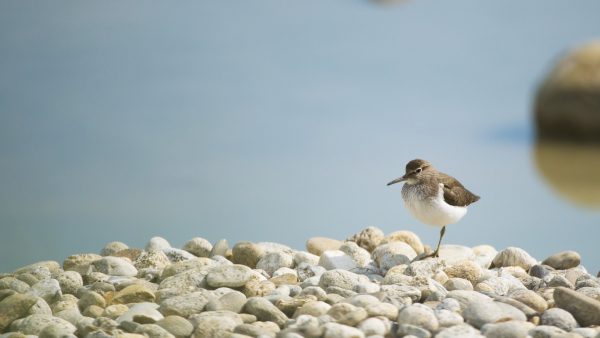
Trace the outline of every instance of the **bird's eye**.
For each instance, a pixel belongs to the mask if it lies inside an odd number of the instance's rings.
[[[417,173],[420,173],[422,170],[422,168],[418,168],[414,171]]]

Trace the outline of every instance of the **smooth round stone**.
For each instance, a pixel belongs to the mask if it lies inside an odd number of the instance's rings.
[[[209,301],[213,300],[215,298],[208,291],[199,291],[169,298],[162,301],[158,309],[164,316],[173,315],[177,315],[186,318],[193,314],[201,312]]]
[[[532,266],[529,270],[529,274],[532,276],[543,279],[548,275],[551,273],[551,268],[547,266],[537,264]]]
[[[75,338],[76,336],[67,329],[59,325],[56,325],[50,324],[40,331],[38,335],[39,338],[71,338],[71,337]]]
[[[506,296],[510,291],[518,289],[525,289],[525,287],[517,278],[507,275],[508,276],[495,277],[489,278],[475,285],[474,290],[482,292],[490,292],[502,296]]]
[[[383,336],[388,332],[386,325],[382,319],[376,318],[368,318],[363,321],[357,325],[357,328],[363,332],[367,336],[371,336],[376,335]]]
[[[266,271],[270,276],[277,270],[282,267],[286,267],[290,268],[293,267],[293,255],[285,252],[271,252],[263,256],[256,264],[256,268]]]
[[[171,248],[171,246],[169,242],[165,239],[161,237],[157,236],[150,239],[145,247],[145,251],[161,251],[164,249]]]
[[[144,335],[148,337],[173,338],[172,337],[172,335],[167,331],[163,328],[158,325],[154,324],[143,324],[136,327],[135,333],[143,334]]]
[[[251,268],[255,268],[260,259],[265,255],[263,248],[255,243],[245,241],[243,242],[239,242],[235,244],[232,250],[232,261],[237,264],[242,264],[247,266]]]
[[[19,294],[14,294],[3,299],[0,303],[0,332],[3,332],[5,328],[9,326],[14,320],[21,318],[26,315],[30,308],[37,302],[37,298],[33,296],[29,295]]]
[[[544,325],[539,325],[529,330],[529,335],[533,338],[550,338],[558,336],[558,335],[566,333],[567,332],[562,329],[554,326]]]
[[[348,270],[352,270],[358,266],[355,260],[350,256],[340,250],[327,250],[321,254],[319,261],[319,266],[321,266],[327,270],[339,269]]]
[[[323,338],[363,338],[365,337],[364,333],[360,330],[356,328],[336,323],[329,322],[324,325],[324,331]]]
[[[453,278],[460,278],[468,280],[472,285],[476,285],[483,275],[482,269],[479,265],[472,261],[468,261],[470,260],[460,262],[452,266],[445,268],[444,271],[448,277]]]
[[[420,289],[414,286],[395,284],[390,285],[382,285],[381,290],[387,298],[398,300],[401,304],[403,299],[408,299],[410,303],[417,302],[422,297],[422,293]]]
[[[556,306],[565,310],[572,314],[580,325],[585,326],[600,325],[600,302],[575,291],[562,287],[557,287],[554,292],[554,299]]]
[[[481,328],[483,325],[496,322],[501,319],[509,319],[525,321],[526,317],[524,313],[517,309],[507,304],[492,301],[488,300],[489,301],[474,302],[470,302],[461,314],[467,323],[472,325],[477,328]]]
[[[409,324],[399,324],[398,327],[397,334],[401,337],[407,337],[428,338],[432,336],[430,332],[425,329],[418,326],[413,325]]]
[[[484,338],[484,336],[480,334],[480,332],[469,325],[465,324],[456,325],[442,330],[436,335],[436,338]]]
[[[100,317],[104,310],[102,307],[95,305],[90,305],[90,306],[86,308],[82,311],[82,315],[86,317],[96,318]]]
[[[564,251],[552,255],[545,259],[542,263],[551,267],[558,270],[564,270],[576,267],[580,264],[581,260],[580,256],[577,252],[573,251]]]
[[[439,328],[439,323],[432,309],[422,304],[416,304],[410,305],[400,310],[397,321],[399,325],[406,324],[417,326],[431,332],[435,331]]]
[[[556,275],[546,284],[550,287],[566,287],[572,289],[576,288],[575,287],[566,277],[560,275]]]
[[[206,281],[208,285],[214,288],[223,287],[232,287],[234,288],[244,286],[249,281],[252,276],[252,270],[244,265],[235,264],[237,265],[218,266],[211,269],[206,276]]]
[[[41,271],[47,270],[51,274],[57,273],[60,269],[60,265],[57,261],[43,261],[34,263],[20,268],[14,271],[12,275],[18,275],[27,273],[31,273],[39,279],[44,279],[50,277],[46,273]],[[43,275],[38,275],[39,271]]]
[[[114,241],[107,243],[103,248],[100,253],[101,256],[111,256],[121,251],[129,248],[127,244],[117,241]]]
[[[185,243],[182,249],[198,257],[209,257],[213,247],[211,243],[207,240],[203,238],[199,237],[194,237]]]
[[[52,315],[52,311],[50,307],[46,301],[43,298],[37,297],[37,302],[29,309],[28,313],[29,315],[33,314],[37,314]]]
[[[370,317],[375,317],[379,316],[387,318],[390,320],[397,320],[399,310],[395,305],[388,303],[379,303],[377,304],[366,305],[365,309]]]
[[[330,250],[338,250],[342,244],[342,242],[338,240],[324,237],[314,237],[309,239],[306,243],[306,248],[309,253],[319,256],[325,251]]]
[[[380,304],[380,300],[376,297],[368,294],[359,294],[354,296],[347,299],[346,302],[358,307],[365,308],[370,305]]]
[[[232,291],[220,297],[219,300],[222,305],[222,309],[231,311],[237,313],[241,312],[242,309],[246,302],[247,298],[243,293],[236,291]]]
[[[30,286],[26,283],[20,280],[13,277],[7,277],[0,279],[0,289],[8,289],[13,290],[20,293],[26,293],[30,290]]]
[[[450,278],[443,284],[445,288],[449,291],[456,290],[473,290],[473,287],[470,281],[462,278],[458,278],[452,277],[454,278]]]
[[[83,280],[81,275],[75,271],[65,271],[58,274],[56,278],[59,284],[61,290],[63,294],[75,294],[79,288],[83,286]]]
[[[538,262],[532,257],[524,250],[520,248],[514,247],[508,247],[497,254],[494,258],[492,262],[493,267],[519,266],[528,271],[534,265]]]
[[[72,324],[67,321],[60,318],[49,315],[39,315],[31,315],[18,322],[15,328],[15,330],[27,335],[38,335],[46,326],[51,325],[55,326],[62,331],[70,333],[70,334],[76,332],[76,327]]]
[[[177,262],[173,263],[168,266],[162,271],[161,278],[163,281],[167,278],[188,270],[194,270],[201,274],[203,273],[205,274],[209,272],[212,267],[217,266],[218,263],[211,259],[207,258],[196,258],[196,259]]]
[[[508,296],[511,298],[516,300],[528,306],[536,311],[540,313],[545,311],[548,307],[546,300],[535,292],[531,290],[523,289],[517,289],[510,292]]]
[[[378,267],[386,271],[397,265],[405,264],[409,264],[417,255],[414,249],[409,245],[403,242],[393,242],[386,244],[380,245],[372,252],[372,256]]]
[[[541,325],[548,325],[558,327],[566,331],[570,331],[574,328],[578,326],[576,321],[574,317],[568,312],[562,309],[558,308],[551,308],[542,313],[541,318]]]
[[[178,262],[190,260],[195,260],[197,257],[190,253],[184,250],[170,247],[172,248],[166,248],[161,251],[168,257],[168,258],[170,262]]]
[[[450,327],[456,325],[462,324],[465,320],[457,313],[449,310],[443,309],[434,309],[434,313],[438,321],[440,327]]]
[[[32,286],[28,292],[30,294],[39,297],[43,299],[50,304],[61,297],[62,295],[61,289],[59,283],[56,279],[49,279],[40,281]]]
[[[371,260],[371,256],[369,252],[365,249],[359,246],[354,242],[344,242],[339,250],[347,255],[352,258],[356,265],[360,267],[364,267],[368,265]]]
[[[321,288],[326,289],[331,286],[338,287],[349,290],[352,290],[356,288],[361,284],[367,283],[369,282],[368,277],[363,275],[359,275],[349,271],[338,269],[325,271],[321,276],[319,280],[319,284]]]
[[[129,310],[128,306],[127,306],[123,304],[114,304],[106,307],[101,315],[103,317],[109,318],[111,319],[115,319],[127,312]]]
[[[577,289],[577,293],[578,292],[593,299],[598,300],[600,301],[600,288],[596,287],[584,287]]]
[[[178,316],[168,316],[156,322],[156,324],[160,326],[167,331],[173,335],[177,338],[181,338],[186,337],[191,335],[194,329],[192,324],[186,319],[182,317]]]
[[[164,318],[163,314],[162,314],[157,310],[159,305],[154,303],[148,302],[142,302],[134,305],[116,319],[116,322],[120,323],[124,321],[134,321],[135,316],[143,316],[151,319],[155,322],[160,320]]]
[[[272,293],[276,289],[276,285],[272,282],[267,280],[262,280],[254,278],[251,278],[246,284],[241,291],[248,297],[265,296]]]
[[[220,240],[216,242],[213,246],[211,251],[208,257],[219,256],[225,257],[229,248],[229,247],[228,243],[226,239],[220,239]]]
[[[253,297],[248,299],[243,309],[244,312],[255,315],[258,320],[265,321],[271,321],[275,323],[280,327],[284,325],[288,319],[286,315],[274,305],[266,299],[257,297]]]
[[[370,226],[362,230],[358,233],[348,238],[347,241],[351,241],[356,243],[359,246],[371,253],[379,244],[384,238],[384,234],[382,230],[374,226]]]
[[[528,331],[535,327],[535,325],[531,323],[527,322],[516,321],[511,321],[496,323],[492,323],[486,324],[481,328],[481,332],[488,338],[503,338],[507,337],[516,338],[529,338]]]

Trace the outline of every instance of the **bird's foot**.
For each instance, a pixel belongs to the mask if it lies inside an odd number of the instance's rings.
[[[411,263],[429,258],[438,258],[439,256],[439,250],[437,250],[428,254],[423,253],[419,255],[417,255],[412,261],[411,259]]]

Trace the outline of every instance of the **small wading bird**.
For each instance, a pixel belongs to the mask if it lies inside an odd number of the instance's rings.
[[[480,197],[470,192],[456,179],[444,173],[438,171],[427,161],[420,159],[416,159],[407,163],[405,175],[388,183],[387,186],[401,182],[405,182],[402,188],[402,196],[406,207],[413,217],[426,224],[441,227],[440,236],[435,252],[421,258],[434,257],[439,257],[439,248],[447,225],[458,222],[467,212],[467,206],[479,200]]]

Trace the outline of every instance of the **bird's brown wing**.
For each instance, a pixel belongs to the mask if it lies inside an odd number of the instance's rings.
[[[443,183],[444,194],[444,198],[445,202],[451,205],[456,206],[467,206],[477,201],[481,198],[474,194],[465,188],[459,181],[452,177],[446,174],[440,173],[439,178],[440,183]]]

